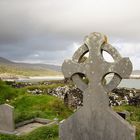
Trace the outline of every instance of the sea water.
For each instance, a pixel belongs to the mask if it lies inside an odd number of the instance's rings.
[[[140,79],[123,79],[119,85],[118,86],[118,87],[122,87],[133,88],[140,89]]]
[[[123,79],[119,85],[117,86],[120,87],[133,88],[140,89],[140,79]],[[55,77],[51,77],[37,78],[27,79],[23,79],[15,80],[18,82],[35,82],[44,81],[57,80],[61,80],[65,78],[63,77],[57,77],[53,76]]]

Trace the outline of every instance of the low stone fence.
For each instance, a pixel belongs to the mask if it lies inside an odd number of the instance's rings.
[[[43,90],[40,89],[28,90],[29,93],[36,94],[45,94],[45,93],[50,95],[55,96],[64,100],[64,102],[67,106],[76,108],[83,105],[83,95],[81,90],[75,86],[71,85],[66,85],[64,86],[59,86],[56,88],[50,89],[49,88],[47,92],[43,93]],[[109,99],[109,104],[110,106],[114,106],[126,104],[133,105],[140,105],[140,90],[136,89],[122,88],[115,88],[113,91],[108,93]]]

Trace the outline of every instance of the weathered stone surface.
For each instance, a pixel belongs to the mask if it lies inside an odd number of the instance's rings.
[[[15,131],[15,127],[14,122],[13,112],[14,108],[11,106],[7,104],[3,104],[1,105],[0,106],[0,132],[11,133]]]
[[[91,108],[86,108],[84,107],[79,110],[69,118],[61,125],[60,136],[61,140],[134,140],[135,135],[134,130],[126,121],[116,113],[111,110],[110,108],[106,108],[102,106],[103,107]]]
[[[128,78],[132,71],[132,65],[129,58],[122,58],[118,51],[109,44],[107,42],[107,38],[103,34],[97,33],[93,33],[86,37],[83,45],[78,49],[71,60],[67,60],[63,63],[62,70],[66,78],[71,77],[77,86],[84,92],[83,96],[85,101],[83,102],[84,106],[81,108],[69,118],[60,125],[60,139],[63,140],[122,140],[135,140],[135,129],[116,113],[114,112],[108,107],[109,103],[107,93],[115,88],[120,82],[122,78]],[[114,63],[106,62],[103,57],[102,51],[106,51],[114,58]],[[112,79],[108,84],[104,84],[103,81],[104,77],[110,73],[114,73],[114,77]],[[85,61],[81,63],[81,58],[89,51],[89,57]],[[83,80],[81,75],[85,75],[89,82],[86,84]]]

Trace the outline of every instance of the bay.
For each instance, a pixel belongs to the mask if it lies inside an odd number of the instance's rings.
[[[32,77],[29,79],[22,79],[14,80],[17,82],[36,82],[43,81],[58,80],[62,80],[65,78],[62,76],[49,76],[45,77]],[[119,85],[117,86],[120,87],[133,88],[140,89],[140,79],[123,79]]]
[[[123,79],[119,85],[118,86],[118,87],[122,87],[133,88],[140,89],[140,79]]]

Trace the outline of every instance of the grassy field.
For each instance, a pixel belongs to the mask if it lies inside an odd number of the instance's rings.
[[[137,139],[135,140],[140,140],[140,107],[132,106],[125,105],[123,106],[117,106],[113,107],[114,110],[119,112],[128,111],[130,114],[130,116],[128,116],[127,121],[131,124],[135,126],[136,126],[136,133]]]
[[[36,117],[40,117],[49,119],[54,120],[52,119],[56,118],[59,120],[65,119],[66,118],[70,116],[73,112],[73,110],[68,108],[64,105],[63,101],[57,98],[46,94],[47,95],[35,95],[27,93],[26,92],[27,89],[26,88],[18,89],[13,88],[1,81],[0,82],[0,104],[7,103],[15,107],[15,123],[17,123],[26,120]],[[0,140],[57,140],[58,138],[58,127],[56,124],[55,126],[49,127],[43,127],[35,130],[29,134],[28,135],[20,136],[4,135],[0,134]],[[56,86],[56,84],[53,85],[48,87],[49,88],[57,87]]]
[[[72,112],[72,110],[68,109],[63,103],[61,100],[55,97],[47,95],[35,95],[37,96],[31,95],[25,95],[20,97],[16,98],[16,100],[10,102],[12,103],[9,103],[15,107],[15,119],[16,123],[25,120],[37,117],[40,117],[50,119],[59,118],[57,119],[61,120],[68,117]]]
[[[54,84],[46,86],[47,85],[36,85],[18,89],[13,88],[10,86],[5,84],[5,82],[0,81],[0,104],[6,103],[10,104],[15,107],[15,123],[16,123],[29,119],[36,117],[40,117],[49,119],[54,120],[52,119],[56,118],[60,120],[64,119],[70,116],[73,112],[73,110],[68,108],[64,105],[63,101],[55,97],[46,94],[40,95],[34,95],[26,92],[28,88],[29,89],[32,90],[37,89],[41,89],[46,91],[46,93],[48,89],[55,88],[58,86],[64,86],[64,84]],[[50,127],[45,127],[39,128],[28,134],[23,136],[19,136],[5,135],[0,134],[0,140],[58,140],[58,127],[59,126],[55,125]],[[124,105],[125,106],[117,106],[112,108],[115,109],[113,110],[121,112],[123,111],[127,111],[131,114],[130,115],[127,119],[131,124],[136,126],[136,136],[137,136],[136,140],[140,140],[140,107]]]
[[[58,135],[58,125],[53,125],[55,126],[47,127],[47,126],[39,128],[26,135],[21,136],[9,135],[2,135],[1,133],[0,138],[0,140],[59,140]]]
[[[10,75],[14,77],[15,75],[15,77],[18,76],[51,76],[49,75],[53,76],[58,75],[63,75],[61,74],[63,73],[59,72],[53,70],[47,69],[41,70],[43,69],[30,69],[32,68],[28,69],[30,68],[26,69],[21,68],[23,67],[19,68],[19,67],[17,68],[13,66],[4,65],[0,65],[0,74],[2,74],[6,73],[8,77]]]

